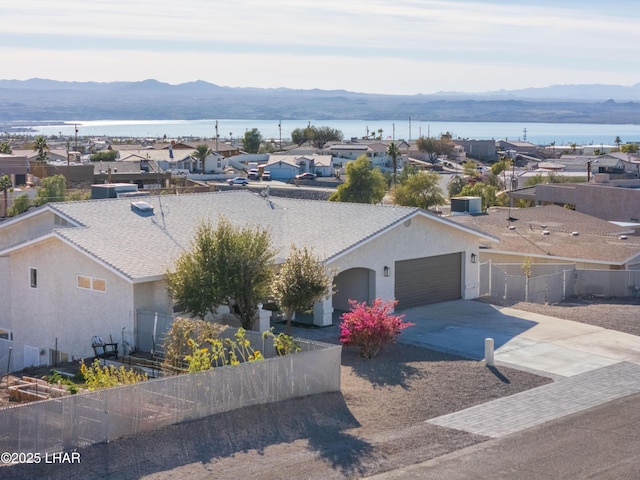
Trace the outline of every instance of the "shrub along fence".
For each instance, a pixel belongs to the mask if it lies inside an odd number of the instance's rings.
[[[526,276],[521,264],[496,264],[489,262],[480,265],[479,274],[480,296],[488,296],[506,302],[559,303],[570,297],[621,297],[640,296],[640,270],[596,270],[576,269],[573,264],[531,264],[530,276]]]
[[[243,407],[279,401],[296,397],[340,390],[341,346],[327,344],[299,339],[302,350],[292,355],[276,356],[271,341],[264,344],[266,360],[214,368],[203,372],[161,378],[125,386],[47,400],[0,409],[0,451],[53,453],[115,440],[120,438],[158,429],[169,425],[197,419]],[[255,348],[263,350],[261,334],[247,331],[247,337]]]

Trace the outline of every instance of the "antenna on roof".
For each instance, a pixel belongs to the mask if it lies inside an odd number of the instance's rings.
[[[160,169],[158,168],[157,167],[156,171],[158,179],[158,200],[160,211],[162,222],[162,228],[166,230],[166,227],[164,213],[162,204],[161,199],[161,189],[162,187],[160,175]]]

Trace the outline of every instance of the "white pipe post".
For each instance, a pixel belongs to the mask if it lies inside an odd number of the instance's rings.
[[[485,341],[485,362],[486,366],[494,366],[494,339],[492,338],[486,338]]]

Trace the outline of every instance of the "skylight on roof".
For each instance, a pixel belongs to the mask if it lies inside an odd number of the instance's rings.
[[[136,202],[131,202],[131,206],[132,210],[144,213],[151,213],[154,211],[154,207],[148,203],[144,201],[134,201]]]

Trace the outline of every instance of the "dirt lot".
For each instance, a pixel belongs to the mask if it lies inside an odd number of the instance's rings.
[[[81,449],[81,463],[73,465],[26,465],[0,469],[0,478],[111,479],[197,479],[211,477],[229,479],[331,479],[358,478],[437,457],[475,443],[486,441],[485,437],[426,424],[424,420],[548,383],[548,379],[524,372],[503,368],[490,370],[480,363],[412,346],[396,344],[369,361],[360,358],[354,349],[344,348],[341,372],[342,384],[341,393],[319,395],[234,411],[195,422],[169,427],[154,433]],[[608,327],[632,333],[640,317],[640,306],[632,302],[618,303],[580,301],[574,305],[552,306],[513,305],[518,308],[589,323],[606,322]]]

